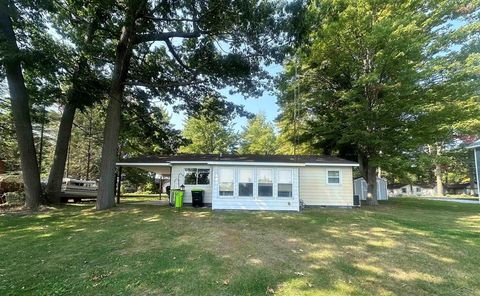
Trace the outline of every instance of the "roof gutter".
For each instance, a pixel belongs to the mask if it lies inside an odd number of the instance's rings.
[[[160,166],[171,167],[171,164],[169,163],[141,163],[121,162],[117,162],[116,165],[117,166],[131,167],[146,166]]]

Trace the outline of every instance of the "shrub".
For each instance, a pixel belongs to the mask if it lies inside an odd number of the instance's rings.
[[[24,192],[14,191],[16,192],[6,192],[5,195],[6,203],[11,204],[23,204],[25,201],[25,196]]]

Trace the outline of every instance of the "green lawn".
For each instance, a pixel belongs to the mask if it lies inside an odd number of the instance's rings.
[[[300,213],[244,212],[216,212],[186,208],[179,212],[170,208],[125,203],[111,211],[95,212],[91,204],[71,205],[45,213],[27,216],[12,214],[0,214],[0,295],[16,295],[20,294],[43,295],[261,295],[272,293],[279,295],[480,295],[480,206],[413,199],[395,199],[376,208],[346,209],[308,209]]]

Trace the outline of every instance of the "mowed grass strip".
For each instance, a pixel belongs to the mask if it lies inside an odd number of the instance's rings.
[[[307,209],[299,213],[219,211],[185,208],[179,211],[166,207],[126,203],[111,211],[95,212],[92,204],[68,205],[48,212],[31,215],[4,214],[0,216],[0,295],[263,295],[267,294],[292,295],[480,295],[480,206],[476,205],[414,199],[395,199],[376,207],[363,207],[359,209]]]

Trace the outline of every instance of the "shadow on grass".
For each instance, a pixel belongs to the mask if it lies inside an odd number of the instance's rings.
[[[391,294],[415,295],[428,294],[468,294],[479,288],[478,267],[480,237],[475,227],[480,218],[478,212],[462,205],[450,211],[444,204],[433,203],[428,206],[429,201],[396,200],[375,208],[366,207],[358,210],[344,209],[310,209],[300,213],[246,212],[213,212],[209,210],[183,209],[177,212],[173,208],[131,204],[122,205],[111,211],[96,212],[90,207],[66,206],[56,211],[30,216],[0,216],[0,253],[9,255],[0,262],[0,294],[7,295],[21,291],[25,293],[50,295],[61,294],[105,295],[118,294],[158,294],[181,295],[204,294],[229,295],[263,295],[274,292],[281,295],[354,295]]]

